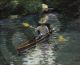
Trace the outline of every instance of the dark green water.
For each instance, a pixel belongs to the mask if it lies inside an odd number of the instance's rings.
[[[80,49],[79,51],[80,47],[79,45],[80,40],[80,36],[79,32],[73,31],[68,31],[63,33],[59,32],[55,32],[51,35],[50,40],[50,44],[46,43],[40,43],[36,45],[37,46],[29,49],[24,50],[27,51],[20,56],[17,55],[16,50],[17,46],[22,42],[26,40],[30,40],[34,35],[35,34],[34,29],[29,29],[31,28],[27,29],[22,27],[20,27],[22,22],[23,22],[23,20],[27,19],[32,26],[36,27],[36,26],[38,19],[38,18],[35,19],[36,16],[28,16],[30,17],[25,17],[25,18],[20,20],[18,19],[13,21],[13,20],[1,20],[0,23],[1,28],[0,33],[0,62],[1,60],[0,65],[80,65]],[[48,14],[49,18],[48,22],[50,22],[52,27],[56,28],[55,29],[55,31],[59,31],[60,23],[55,15],[56,14],[49,14],[49,16]],[[64,38],[65,39],[61,42],[59,42],[58,38],[60,37],[58,36],[63,36]],[[3,23],[1,22],[3,21]],[[34,23],[31,23],[32,22]]]

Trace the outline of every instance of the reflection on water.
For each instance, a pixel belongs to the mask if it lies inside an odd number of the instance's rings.
[[[11,65],[13,64],[14,65],[14,61],[13,63],[14,60],[16,64],[17,62],[18,64],[23,65],[54,65],[55,64],[56,54],[54,53],[57,53],[53,50],[54,46],[53,48],[54,44],[44,43],[39,43],[36,45],[37,46],[26,50],[25,49],[25,53],[21,53],[23,54],[20,56],[16,56],[12,57],[15,58],[11,61]],[[50,38],[53,39],[53,37]],[[51,41],[51,40],[50,39],[50,41]],[[17,60],[15,60],[15,59],[16,59]],[[20,62],[21,63],[19,63],[19,62]]]
[[[51,44],[47,44],[46,42],[46,44],[42,43],[39,44],[37,44],[35,49],[34,47],[34,49],[29,55],[28,54],[26,58],[24,58],[22,59],[27,61],[26,64],[27,65],[47,65],[45,64],[50,65],[52,65],[53,64],[55,59],[54,52],[52,51],[52,47],[53,48]],[[25,54],[25,56],[26,56],[26,55]],[[23,64],[24,64],[24,63],[23,62]]]

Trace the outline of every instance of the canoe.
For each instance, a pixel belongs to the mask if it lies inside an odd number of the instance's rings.
[[[41,38],[38,39],[34,38],[31,40],[21,43],[22,44],[17,47],[17,51],[18,53],[25,50],[26,49],[30,48],[43,40],[51,34],[47,33],[46,35],[41,37]]]

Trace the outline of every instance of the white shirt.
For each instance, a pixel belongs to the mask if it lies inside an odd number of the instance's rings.
[[[36,28],[36,31],[39,30],[41,35],[46,35],[49,31],[47,26],[43,25],[39,26]]]

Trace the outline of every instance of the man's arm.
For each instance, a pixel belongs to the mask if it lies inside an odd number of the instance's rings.
[[[47,26],[46,27],[46,32],[49,33],[49,30]]]

